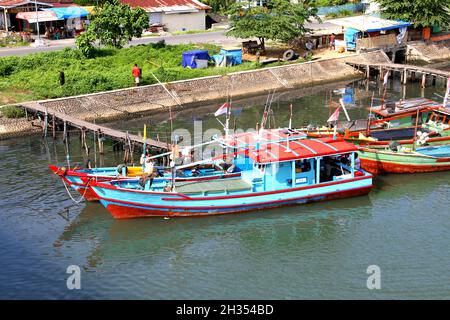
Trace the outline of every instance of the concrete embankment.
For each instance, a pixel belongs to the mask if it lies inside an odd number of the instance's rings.
[[[264,93],[275,89],[282,91],[360,77],[361,73],[345,63],[353,61],[372,63],[385,63],[390,61],[382,51],[375,51],[351,56],[266,68],[242,72],[231,73],[225,76],[212,76],[168,83],[166,87],[176,96],[183,107],[188,107],[226,98],[228,93],[235,99]],[[174,108],[181,108],[165,90],[161,84],[145,86],[50,100],[39,101],[40,105],[46,108],[50,114],[54,111],[72,116],[86,121],[106,121],[131,117],[135,114],[149,114],[168,110],[169,106]],[[6,134],[0,132],[0,138]]]
[[[423,61],[428,63],[442,61],[450,59],[450,41],[444,41],[437,43],[427,43],[420,41],[416,42],[408,43],[407,50],[407,61]]]

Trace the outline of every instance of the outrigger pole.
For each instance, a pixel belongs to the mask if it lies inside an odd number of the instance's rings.
[[[374,97],[374,91],[372,94],[371,105],[369,111],[368,119],[367,124],[366,135],[369,136],[370,134],[371,120],[372,112]]]

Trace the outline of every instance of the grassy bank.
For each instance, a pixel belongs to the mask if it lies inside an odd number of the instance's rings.
[[[219,52],[219,47],[212,45],[170,45],[152,44],[150,45],[141,45],[123,49],[102,49],[96,52],[96,58],[88,59],[84,58],[78,50],[68,49],[61,51],[42,53],[19,57],[12,57],[0,58],[0,104],[19,102],[32,99],[47,99],[129,87],[134,84],[131,74],[131,69],[135,62],[142,70],[142,85],[151,84],[156,82],[149,71],[154,72],[161,81],[165,82],[205,76],[226,74],[232,72],[258,68],[257,64],[248,62],[241,65],[228,68],[188,69],[181,66],[181,58],[182,52],[194,49],[208,49],[211,55]],[[64,71],[65,77],[65,84],[60,86],[59,79],[60,71]]]

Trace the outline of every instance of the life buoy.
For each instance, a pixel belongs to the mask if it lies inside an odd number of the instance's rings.
[[[128,169],[126,165],[124,164],[120,164],[117,166],[117,170],[118,174],[122,175],[123,171],[124,168],[125,170],[125,175],[129,174],[128,173]]]

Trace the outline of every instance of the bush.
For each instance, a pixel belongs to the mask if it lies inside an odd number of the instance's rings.
[[[25,112],[22,108],[14,106],[5,106],[0,109],[3,116],[7,118],[20,118],[25,117]]]
[[[17,101],[46,99],[83,94],[129,87],[134,85],[131,69],[135,63],[143,70],[141,82],[143,85],[157,83],[151,73],[152,72],[163,82],[188,79],[199,77],[215,75],[222,75],[232,72],[254,69],[258,66],[253,63],[246,62],[241,65],[227,68],[217,68],[197,69],[181,68],[182,52],[197,49],[208,49],[211,56],[219,52],[220,47],[210,44],[197,45],[193,44],[167,45],[163,42],[147,45],[140,45],[122,49],[114,49],[110,48],[96,49],[92,52],[92,58],[86,58],[79,50],[73,49],[35,54],[19,57],[0,58],[0,95],[7,93]],[[65,73],[65,84],[61,86],[59,82],[59,74],[61,70]]]

